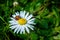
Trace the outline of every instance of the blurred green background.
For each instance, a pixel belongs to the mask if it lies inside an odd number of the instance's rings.
[[[60,40],[60,0],[0,0],[0,40]],[[36,19],[35,21],[36,25],[33,26],[35,27],[34,31],[31,31],[30,29],[30,34],[14,34],[13,31],[12,32],[10,28],[9,30],[9,24],[10,18],[12,15],[13,14],[17,11],[22,11],[20,10],[24,10],[33,14]],[[15,3],[16,2],[18,3]]]

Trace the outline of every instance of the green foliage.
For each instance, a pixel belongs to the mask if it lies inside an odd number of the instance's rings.
[[[60,1],[59,0],[0,0],[0,40],[60,40]],[[30,33],[29,34],[25,33],[27,34],[16,34],[12,32],[14,31],[10,31],[12,30],[8,27],[10,27],[9,24],[10,19],[11,15],[15,13],[17,11],[22,11],[20,10],[24,10],[33,14],[36,19],[35,21],[36,25],[34,25],[34,31],[30,30]],[[16,1],[18,2],[18,5],[14,6],[13,3]]]
[[[33,32],[30,34],[31,40],[37,40],[38,36],[38,35]]]

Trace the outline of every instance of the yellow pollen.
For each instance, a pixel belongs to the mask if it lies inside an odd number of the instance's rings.
[[[26,24],[27,20],[26,22],[26,19],[20,18],[22,19],[17,20],[20,25],[22,25]]]

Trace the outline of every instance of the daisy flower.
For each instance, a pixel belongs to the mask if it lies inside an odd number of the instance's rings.
[[[10,28],[15,31],[13,32],[15,33],[19,34],[17,33],[23,34],[27,33],[25,32],[30,33],[30,30],[28,29],[35,30],[33,29],[34,27],[35,26],[32,26],[36,24],[34,23],[35,17],[34,19],[32,14],[29,15],[29,12],[24,11],[20,11],[20,14],[19,12],[15,12],[15,14],[13,16],[12,14],[11,21],[9,21],[11,27]]]
[[[16,1],[14,1],[13,4],[14,7],[18,5],[19,3]]]

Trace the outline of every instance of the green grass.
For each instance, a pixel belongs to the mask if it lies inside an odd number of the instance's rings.
[[[10,0],[3,0],[5,1],[1,0],[0,3],[0,40],[60,40],[60,35],[59,37],[60,33],[60,8],[59,4],[60,6],[60,1],[58,0],[52,0],[54,1],[50,0],[16,0],[18,3],[19,4],[15,6],[13,5],[14,1]],[[34,27],[34,31],[31,31],[30,29],[30,34],[25,33],[27,34],[17,34],[13,33],[13,31],[9,28],[10,26],[9,25],[10,17],[17,11],[22,11],[20,10],[24,10],[33,14],[36,19],[35,21],[36,25],[34,25],[35,29]]]

